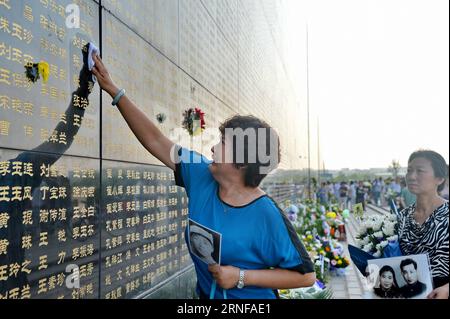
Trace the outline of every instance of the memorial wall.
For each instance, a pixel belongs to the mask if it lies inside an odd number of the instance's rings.
[[[281,53],[282,42],[279,12],[283,1],[249,0],[0,0],[0,298],[193,298],[196,279],[184,239],[187,214],[187,198],[183,189],[175,186],[173,173],[145,150],[136,139],[117,110],[111,106],[111,98],[99,90],[98,84],[86,86],[85,51],[88,41],[100,47],[103,59],[114,79],[152,120],[165,113],[167,120],[158,124],[162,131],[175,141],[210,156],[210,147],[217,142],[218,135],[212,134],[185,139],[187,134],[180,129],[184,109],[198,107],[204,110],[207,128],[212,130],[233,114],[253,114],[266,120],[279,131],[282,145],[282,168],[299,167],[298,158],[305,146],[304,110],[298,105]],[[41,62],[48,62],[48,75],[32,81],[26,67]],[[79,26],[74,27],[72,15],[79,10]]]

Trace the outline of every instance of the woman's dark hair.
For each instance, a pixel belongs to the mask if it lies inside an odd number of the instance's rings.
[[[390,266],[388,265],[386,265],[382,267],[379,272],[380,280],[382,275],[382,274],[386,272],[391,272],[393,276],[393,282],[395,287],[397,288],[399,287],[397,283],[396,277],[394,269]]]
[[[238,145],[236,136],[233,136],[233,163],[236,168],[245,168],[244,180],[245,186],[252,187],[260,186],[261,181],[268,175],[261,173],[261,168],[265,167],[270,169],[271,166],[276,167],[280,161],[280,149],[279,136],[269,124],[251,115],[245,116],[236,115],[226,120],[219,128],[222,138],[225,138],[226,129],[241,129],[244,133],[248,128],[254,131],[256,140],[251,139],[244,134],[243,145]],[[259,129],[265,129],[265,145],[260,146],[264,146],[266,151],[264,155],[270,157],[269,163],[263,163],[261,158],[259,156],[259,141],[261,130]],[[256,154],[249,154],[249,147],[250,143],[255,143]],[[237,159],[237,148],[243,152],[243,162],[241,157],[238,163]],[[276,143],[276,154],[266,154],[272,150],[273,143]],[[253,157],[249,155],[254,155],[255,162],[248,161]],[[276,163],[270,162],[276,157]],[[273,138],[277,139],[274,142]]]
[[[422,158],[426,159],[430,162],[434,172],[434,176],[439,178],[443,178],[444,180],[438,187],[438,192],[442,191],[445,186],[445,179],[448,177],[448,166],[445,160],[439,153],[429,150],[420,150],[411,154],[408,160],[408,164],[412,161],[417,158]]]

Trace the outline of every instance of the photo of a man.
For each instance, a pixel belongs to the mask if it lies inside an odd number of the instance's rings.
[[[401,294],[406,298],[411,298],[418,295],[423,293],[426,289],[426,285],[418,280],[417,264],[412,258],[408,258],[401,261],[400,266],[401,273],[406,283],[401,289]]]

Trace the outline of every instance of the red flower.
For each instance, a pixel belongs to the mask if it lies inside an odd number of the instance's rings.
[[[205,129],[205,122],[204,117],[205,113],[200,110],[202,109],[196,108],[195,107],[195,112],[198,118],[200,119],[201,129]]]
[[[198,134],[197,129],[201,129],[199,130],[202,131],[205,129],[206,125],[204,117],[205,113],[199,108],[195,108],[195,109],[190,108],[184,112],[182,125],[188,132],[192,137],[194,134]],[[200,123],[200,127],[195,128],[194,126],[194,121],[198,121],[199,119]],[[194,128],[197,131],[195,132],[194,133]]]

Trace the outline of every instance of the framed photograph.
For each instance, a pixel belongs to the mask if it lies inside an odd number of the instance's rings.
[[[424,253],[419,255],[415,255],[387,258],[381,258],[368,260],[368,268],[369,276],[367,277],[370,299],[391,299],[395,298],[408,299],[425,299],[429,293],[433,291],[433,285],[428,256]]]
[[[219,233],[200,224],[196,222],[189,218],[188,237],[188,242],[190,251],[199,259],[205,263],[209,265],[214,264],[220,264],[221,248],[221,243],[222,235]]]

